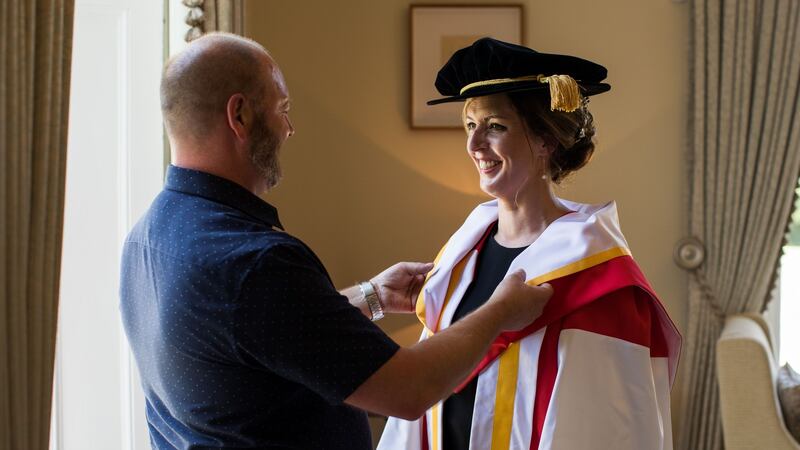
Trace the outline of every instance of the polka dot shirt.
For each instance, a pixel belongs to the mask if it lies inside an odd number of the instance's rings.
[[[165,187],[127,238],[123,250],[120,295],[120,308],[124,327],[140,371],[146,399],[146,409],[152,447],[158,449],[251,448],[268,449],[368,449],[372,447],[365,414],[342,402],[397,351],[398,346],[337,292],[321,262],[305,244],[283,231],[275,208],[237,184],[207,173],[169,166]]]

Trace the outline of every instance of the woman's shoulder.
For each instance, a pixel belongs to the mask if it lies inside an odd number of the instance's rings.
[[[638,286],[627,286],[610,292],[565,316],[562,323],[562,330],[571,329],[578,330],[643,346],[656,351],[664,347],[664,339],[658,316],[659,312],[650,293]]]

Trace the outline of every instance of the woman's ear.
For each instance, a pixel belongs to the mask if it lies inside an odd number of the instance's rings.
[[[556,139],[552,136],[548,135],[542,136],[536,136],[534,142],[536,142],[535,149],[537,156],[549,159],[551,155],[555,152],[558,147],[558,143]]]

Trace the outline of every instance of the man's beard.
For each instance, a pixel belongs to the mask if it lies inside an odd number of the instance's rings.
[[[279,137],[268,129],[264,124],[264,117],[257,117],[251,133],[251,142],[249,150],[249,156],[256,169],[266,182],[267,190],[275,187],[280,181],[282,174],[278,158],[278,153],[281,143]]]

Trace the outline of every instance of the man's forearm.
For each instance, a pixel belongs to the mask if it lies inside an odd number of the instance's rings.
[[[501,332],[500,325],[504,313],[501,304],[487,304],[441,332],[408,348],[402,348],[377,372],[347,399],[347,403],[378,413],[411,419],[416,418],[439,400],[448,396],[458,384],[466,378],[485,354],[494,338]]]
[[[486,307],[478,309],[451,326],[428,339],[422,341],[407,349],[411,354],[411,363],[414,367],[414,382],[420,384],[409,388],[420,393],[419,401],[425,405],[422,411],[427,409],[441,399],[448,397],[453,391],[471,372],[485,355],[494,339],[503,331],[500,327],[503,314],[500,310],[502,304],[487,304]]]

